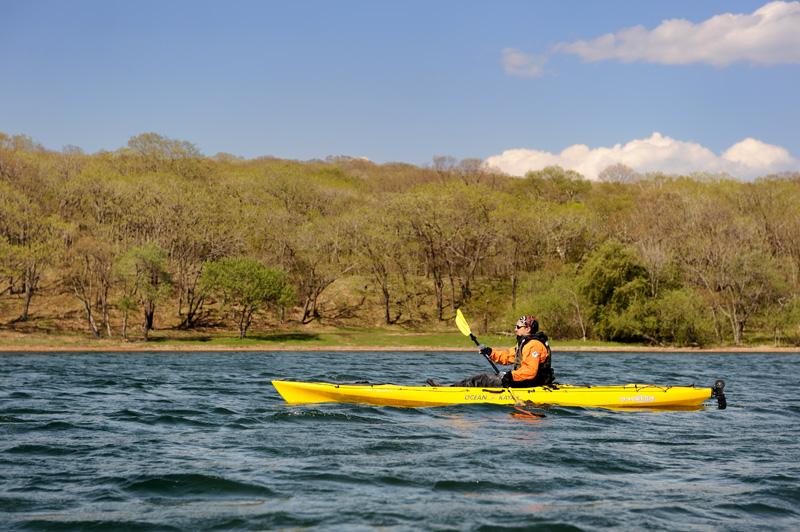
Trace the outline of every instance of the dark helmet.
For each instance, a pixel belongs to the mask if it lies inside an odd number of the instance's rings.
[[[539,326],[537,319],[534,317],[529,315],[525,315],[521,317],[520,316],[519,321],[523,323],[525,326],[530,328],[531,334],[538,332]]]

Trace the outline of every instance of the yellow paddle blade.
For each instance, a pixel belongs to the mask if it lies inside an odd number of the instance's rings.
[[[461,333],[466,336],[470,336],[471,332],[470,328],[463,315],[459,308],[457,311],[455,321]]]

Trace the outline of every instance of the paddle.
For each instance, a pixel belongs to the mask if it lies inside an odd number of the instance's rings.
[[[462,334],[470,337],[477,346],[480,345],[476,337],[472,334],[469,326],[460,309],[457,309],[456,316],[456,323]],[[514,400],[516,405],[525,405],[525,403],[519,400],[515,395],[510,386],[506,389]],[[497,375],[499,375],[500,371],[488,355],[484,353],[481,353],[492,366]],[[533,413],[524,410],[522,411],[533,416],[538,414],[538,417],[544,417],[543,414]]]
[[[463,315],[459,308],[457,309],[456,316],[456,323],[458,327],[462,334],[470,337],[476,346],[481,346],[480,345],[477,339],[471,332],[470,328]],[[492,366],[496,374],[500,374],[499,370],[489,356],[484,353],[481,353]]]

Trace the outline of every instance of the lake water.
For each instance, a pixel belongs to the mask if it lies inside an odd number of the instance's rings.
[[[630,382],[711,386],[717,378],[725,379],[728,409],[718,410],[714,399],[694,411],[619,411],[565,407],[539,408],[546,418],[516,417],[511,406],[479,405],[410,409],[344,404],[288,406],[269,383],[273,379],[386,382],[423,385],[427,376],[448,383],[490,367],[476,352],[332,352],[127,353],[0,353],[0,530],[87,531],[335,530],[342,531],[470,530],[479,531],[550,530],[800,530],[800,400],[798,389],[800,355],[723,353],[553,353],[558,382],[574,384],[625,384]]]

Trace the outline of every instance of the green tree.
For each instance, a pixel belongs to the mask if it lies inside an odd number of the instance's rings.
[[[240,339],[244,339],[251,323],[254,312],[265,307],[268,303],[286,304],[293,299],[293,289],[286,281],[286,276],[283,271],[269,268],[257,260],[242,256],[238,257],[226,257],[205,263],[201,280],[202,286],[206,289],[222,296],[225,305],[230,311],[238,330]]]
[[[582,270],[582,291],[591,306],[591,318],[595,325],[597,333],[604,339],[626,341],[635,339],[635,331],[642,329],[638,324],[628,321],[633,317],[627,312],[628,308],[638,300],[646,298],[648,291],[647,273],[634,249],[626,246],[617,241],[607,241],[590,256]]]
[[[645,332],[652,336],[664,342],[679,346],[697,346],[701,347],[712,342],[714,338],[714,324],[711,316],[708,311],[707,301],[694,289],[687,287],[669,290],[662,294],[658,299],[650,300],[649,311],[643,313],[652,315],[653,327]]]
[[[498,210],[495,217],[498,233],[496,266],[510,280],[510,303],[513,310],[518,307],[518,290],[520,279],[527,272],[535,272],[545,263],[551,251],[550,242],[554,235],[552,231],[553,225],[550,206],[544,202],[528,199],[522,200],[510,196],[504,203],[506,208]]]
[[[172,289],[172,280],[167,269],[167,252],[155,243],[151,242],[143,245],[131,248],[122,256],[117,270],[127,286],[131,287],[132,291],[139,303],[144,315],[144,339],[149,341],[149,333],[154,324],[154,317],[157,305],[168,298]]]
[[[297,286],[302,305],[301,323],[307,324],[320,317],[320,303],[322,294],[337,280],[347,275],[357,264],[357,257],[353,246],[352,229],[349,225],[349,220],[341,219],[317,218],[311,221],[286,229],[291,238],[286,243],[287,258],[291,268],[291,274]]]
[[[158,188],[159,208],[152,213],[154,231],[163,247],[169,250],[170,268],[177,291],[177,315],[182,319],[180,327],[191,328],[202,314],[205,297],[204,291],[200,289],[200,281],[203,264],[208,261],[242,252],[241,225],[224,214],[229,204],[224,197],[218,197],[202,183],[176,178]]]
[[[121,332],[121,336],[124,342],[128,340],[127,333],[128,320],[131,313],[135,311],[137,307],[137,303],[134,297],[128,295],[124,295],[118,299],[116,305],[123,315],[123,322]]]
[[[514,320],[520,312],[531,312],[535,315],[541,324],[542,328],[550,337],[562,339],[579,338],[585,341],[590,331],[589,304],[585,295],[580,289],[581,280],[579,276],[568,272],[557,275],[553,275],[543,272],[536,272],[526,280],[524,290],[525,296],[520,299],[519,312],[515,311],[506,318]]]
[[[120,151],[119,155],[123,157],[131,157],[138,163],[137,168],[145,171],[158,173],[169,172],[188,178],[194,178],[204,174],[203,156],[200,152],[192,143],[173,139],[151,132],[141,134],[129,140],[127,149]]]
[[[787,293],[782,296],[777,298],[777,302],[765,309],[762,318],[767,329],[772,334],[774,346],[779,346],[785,343],[796,346],[800,346],[800,298],[797,294]]]
[[[481,185],[466,185],[459,183],[449,183],[442,185],[430,185],[419,188],[398,199],[397,206],[401,217],[407,225],[411,237],[423,254],[425,273],[433,282],[439,320],[444,319],[445,289],[449,287],[450,303],[454,311],[459,301],[468,302],[471,296],[471,284],[477,276],[482,264],[486,263],[497,242],[498,228],[495,214],[499,208],[498,195]]]
[[[369,273],[377,288],[383,311],[383,322],[388,325],[398,321],[400,314],[392,317],[392,303],[399,299],[397,292],[402,291],[402,281],[404,277],[404,259],[406,255],[401,236],[400,220],[393,216],[390,210],[383,208],[375,202],[371,203],[353,217],[353,233],[354,241],[360,261],[360,266]]]
[[[470,315],[480,320],[480,331],[485,334],[489,332],[491,326],[498,324],[504,331],[507,326],[506,315],[508,307],[509,293],[511,289],[509,281],[502,279],[495,279],[495,280],[476,283],[475,288],[466,309]]]
[[[32,298],[38,292],[43,273],[53,265],[63,248],[62,236],[66,229],[65,225],[57,215],[48,213],[46,204],[34,200],[4,181],[0,181],[0,270],[7,276],[21,282],[21,290],[24,294],[24,304],[22,313],[14,322],[27,321]]]
[[[585,260],[586,256],[595,249],[602,227],[601,223],[590,209],[582,204],[571,203],[562,205],[537,206],[541,211],[541,229],[544,233],[547,245],[547,252],[549,256],[556,256],[563,264],[576,264]]]
[[[583,202],[591,190],[592,184],[579,173],[572,170],[565,170],[559,166],[549,166],[541,170],[526,173],[525,178],[516,184],[517,193],[527,193],[537,198],[558,203]]]

